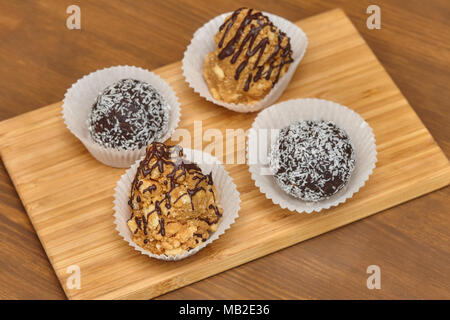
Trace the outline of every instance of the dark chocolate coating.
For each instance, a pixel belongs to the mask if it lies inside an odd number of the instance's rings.
[[[277,140],[272,146],[270,158],[270,165],[275,178],[279,186],[288,194],[306,201],[318,201],[326,199],[333,195],[343,188],[350,178],[355,166],[355,154],[353,146],[346,132],[339,128],[335,124],[325,121],[298,121],[281,130]]]
[[[108,87],[97,97],[89,117],[88,124],[90,134],[93,140],[104,147],[129,150],[139,149],[163,137],[168,128],[169,108],[165,100],[152,86],[145,82],[132,79],[123,79]]]

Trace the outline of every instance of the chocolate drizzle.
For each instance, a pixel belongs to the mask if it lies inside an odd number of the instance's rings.
[[[194,205],[193,198],[198,192],[202,191],[206,192],[205,188],[198,185],[205,180],[209,186],[213,185],[212,173],[204,175],[198,165],[194,163],[187,163],[182,159],[183,155],[182,149],[177,146],[168,146],[162,143],[154,142],[148,146],[146,155],[139,165],[138,171],[132,184],[129,206],[133,209],[133,198],[139,203],[141,200],[139,195],[135,195],[135,190],[139,190],[139,187],[142,186],[142,181],[138,178],[151,177],[154,170],[158,170],[161,173],[163,173],[166,165],[172,167],[172,171],[167,176],[166,184],[170,186],[168,191],[164,193],[162,199],[154,203],[154,209],[147,214],[149,215],[155,212],[159,215],[162,216],[161,206],[164,205],[167,210],[171,208],[173,204],[180,200],[183,196],[188,195],[191,201],[192,210],[195,210]],[[171,199],[171,193],[179,184],[177,180],[188,173],[194,175],[192,179],[197,180],[193,189],[188,189],[176,199]],[[137,226],[147,235],[146,227],[148,222],[143,214],[142,219],[143,225],[141,229],[141,222],[136,220]],[[159,219],[160,227],[160,231],[161,235],[165,236],[164,218]],[[221,216],[220,212],[216,206],[210,205],[209,209],[213,209],[217,217],[217,222]],[[154,184],[144,189],[142,193],[151,192],[158,187]],[[207,189],[214,194],[212,187]],[[208,224],[213,224],[213,222],[208,222]],[[150,178],[151,181],[157,181]]]
[[[140,219],[137,217],[135,217],[135,221],[139,229],[141,229],[141,219]]]
[[[143,227],[143,231],[145,235],[147,235],[147,231],[148,219],[147,220],[144,214],[142,217]]]
[[[248,64],[251,57],[258,53],[256,61],[253,65],[252,70],[256,70],[255,74],[250,73],[245,83],[244,91],[249,91],[252,81],[256,82],[263,78],[269,81],[275,69],[276,74],[271,86],[273,86],[278,82],[283,66],[293,62],[289,37],[286,45],[282,47],[282,41],[287,35],[280,31],[277,33],[277,29],[268,18],[260,12],[254,12],[253,9],[241,8],[237,10],[220,26],[219,31],[225,30],[217,46],[222,49],[217,56],[221,60],[232,56],[230,61],[233,65],[241,55],[248,42],[248,45],[244,59],[236,69],[234,79],[238,80],[242,72]],[[270,41],[268,37],[265,37],[255,44],[258,35],[266,26],[273,32],[278,34],[276,47],[272,54],[264,61],[260,64],[262,55]],[[244,18],[231,39],[224,45],[225,39],[243,10],[247,10]],[[275,64],[278,53],[282,60],[277,64]],[[244,36],[244,31],[249,24],[250,27]],[[263,69],[268,64],[267,70]]]
[[[221,217],[222,215],[219,211],[217,207],[217,206],[211,204],[209,207],[209,209],[213,209],[214,210],[217,217]]]
[[[160,224],[160,234],[163,236],[165,236],[165,227],[164,218],[161,218],[159,222]]]
[[[147,192],[152,193],[152,191],[156,190],[157,189],[156,185],[150,185],[149,187],[143,190],[143,193]]]

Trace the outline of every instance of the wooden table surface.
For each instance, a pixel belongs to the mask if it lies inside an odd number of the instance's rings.
[[[134,65],[152,69],[180,60],[195,30],[214,16],[245,5],[261,9],[295,21],[337,7],[343,8],[446,154],[450,156],[450,90],[450,5],[447,0],[333,1],[268,0],[240,1],[178,1],[174,0],[148,1],[88,1],[56,0],[28,1],[0,0],[0,98],[0,121],[61,100],[67,88],[80,77],[99,68],[122,64]],[[447,187],[373,216],[162,296],[161,299],[315,299],[450,298],[450,227],[449,204],[450,188]],[[0,173],[0,299],[65,299],[63,291],[2,163]],[[75,3],[81,7],[81,30],[67,30],[66,25],[66,7]],[[381,30],[369,30],[366,26],[366,9],[372,3],[381,7]],[[381,269],[381,290],[368,290],[366,286],[366,267],[377,264]]]

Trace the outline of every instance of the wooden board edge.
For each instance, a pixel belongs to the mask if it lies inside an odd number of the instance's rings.
[[[31,224],[40,243],[48,259],[57,279],[61,286],[66,297],[70,299],[70,292],[66,290],[66,288],[63,283],[63,279],[58,276],[58,271],[54,268],[55,264],[52,258],[46,253],[48,252],[45,243],[41,239],[39,232],[36,231],[37,229],[34,222],[32,217],[29,213],[29,209],[27,209],[25,201],[24,201],[19,188],[17,188],[15,180],[11,171],[10,171],[7,163],[3,161],[2,148],[0,148],[0,157],[2,160],[5,167],[6,171],[9,176],[11,181],[18,196],[25,210],[27,216]]]

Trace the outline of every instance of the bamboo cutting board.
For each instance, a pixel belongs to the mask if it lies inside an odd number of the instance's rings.
[[[377,167],[367,184],[350,200],[338,207],[320,213],[298,214],[280,208],[264,197],[254,185],[246,165],[226,165],[241,194],[240,218],[221,238],[192,257],[178,262],[167,262],[152,260],[129,247],[118,235],[113,226],[113,189],[124,170],[107,167],[94,160],[83,146],[65,127],[60,114],[60,102],[0,123],[0,151],[3,161],[61,283],[68,297],[72,299],[97,299],[150,298],[199,280],[376,213],[380,211],[445,186],[450,183],[450,167],[447,159],[413,110],[349,20],[341,10],[334,10],[298,22],[310,39],[306,54],[290,84],[280,100],[304,97],[316,97],[335,101],[357,111],[373,127],[379,153]],[[181,70],[181,63],[175,63],[154,71],[170,82],[181,102],[182,114],[180,126],[193,132],[193,120],[203,120],[203,131],[210,128],[227,129],[249,129],[256,114],[237,114],[207,102],[192,91],[185,82]],[[81,289],[69,289],[66,284],[68,276],[67,267],[78,264],[81,271]]]

